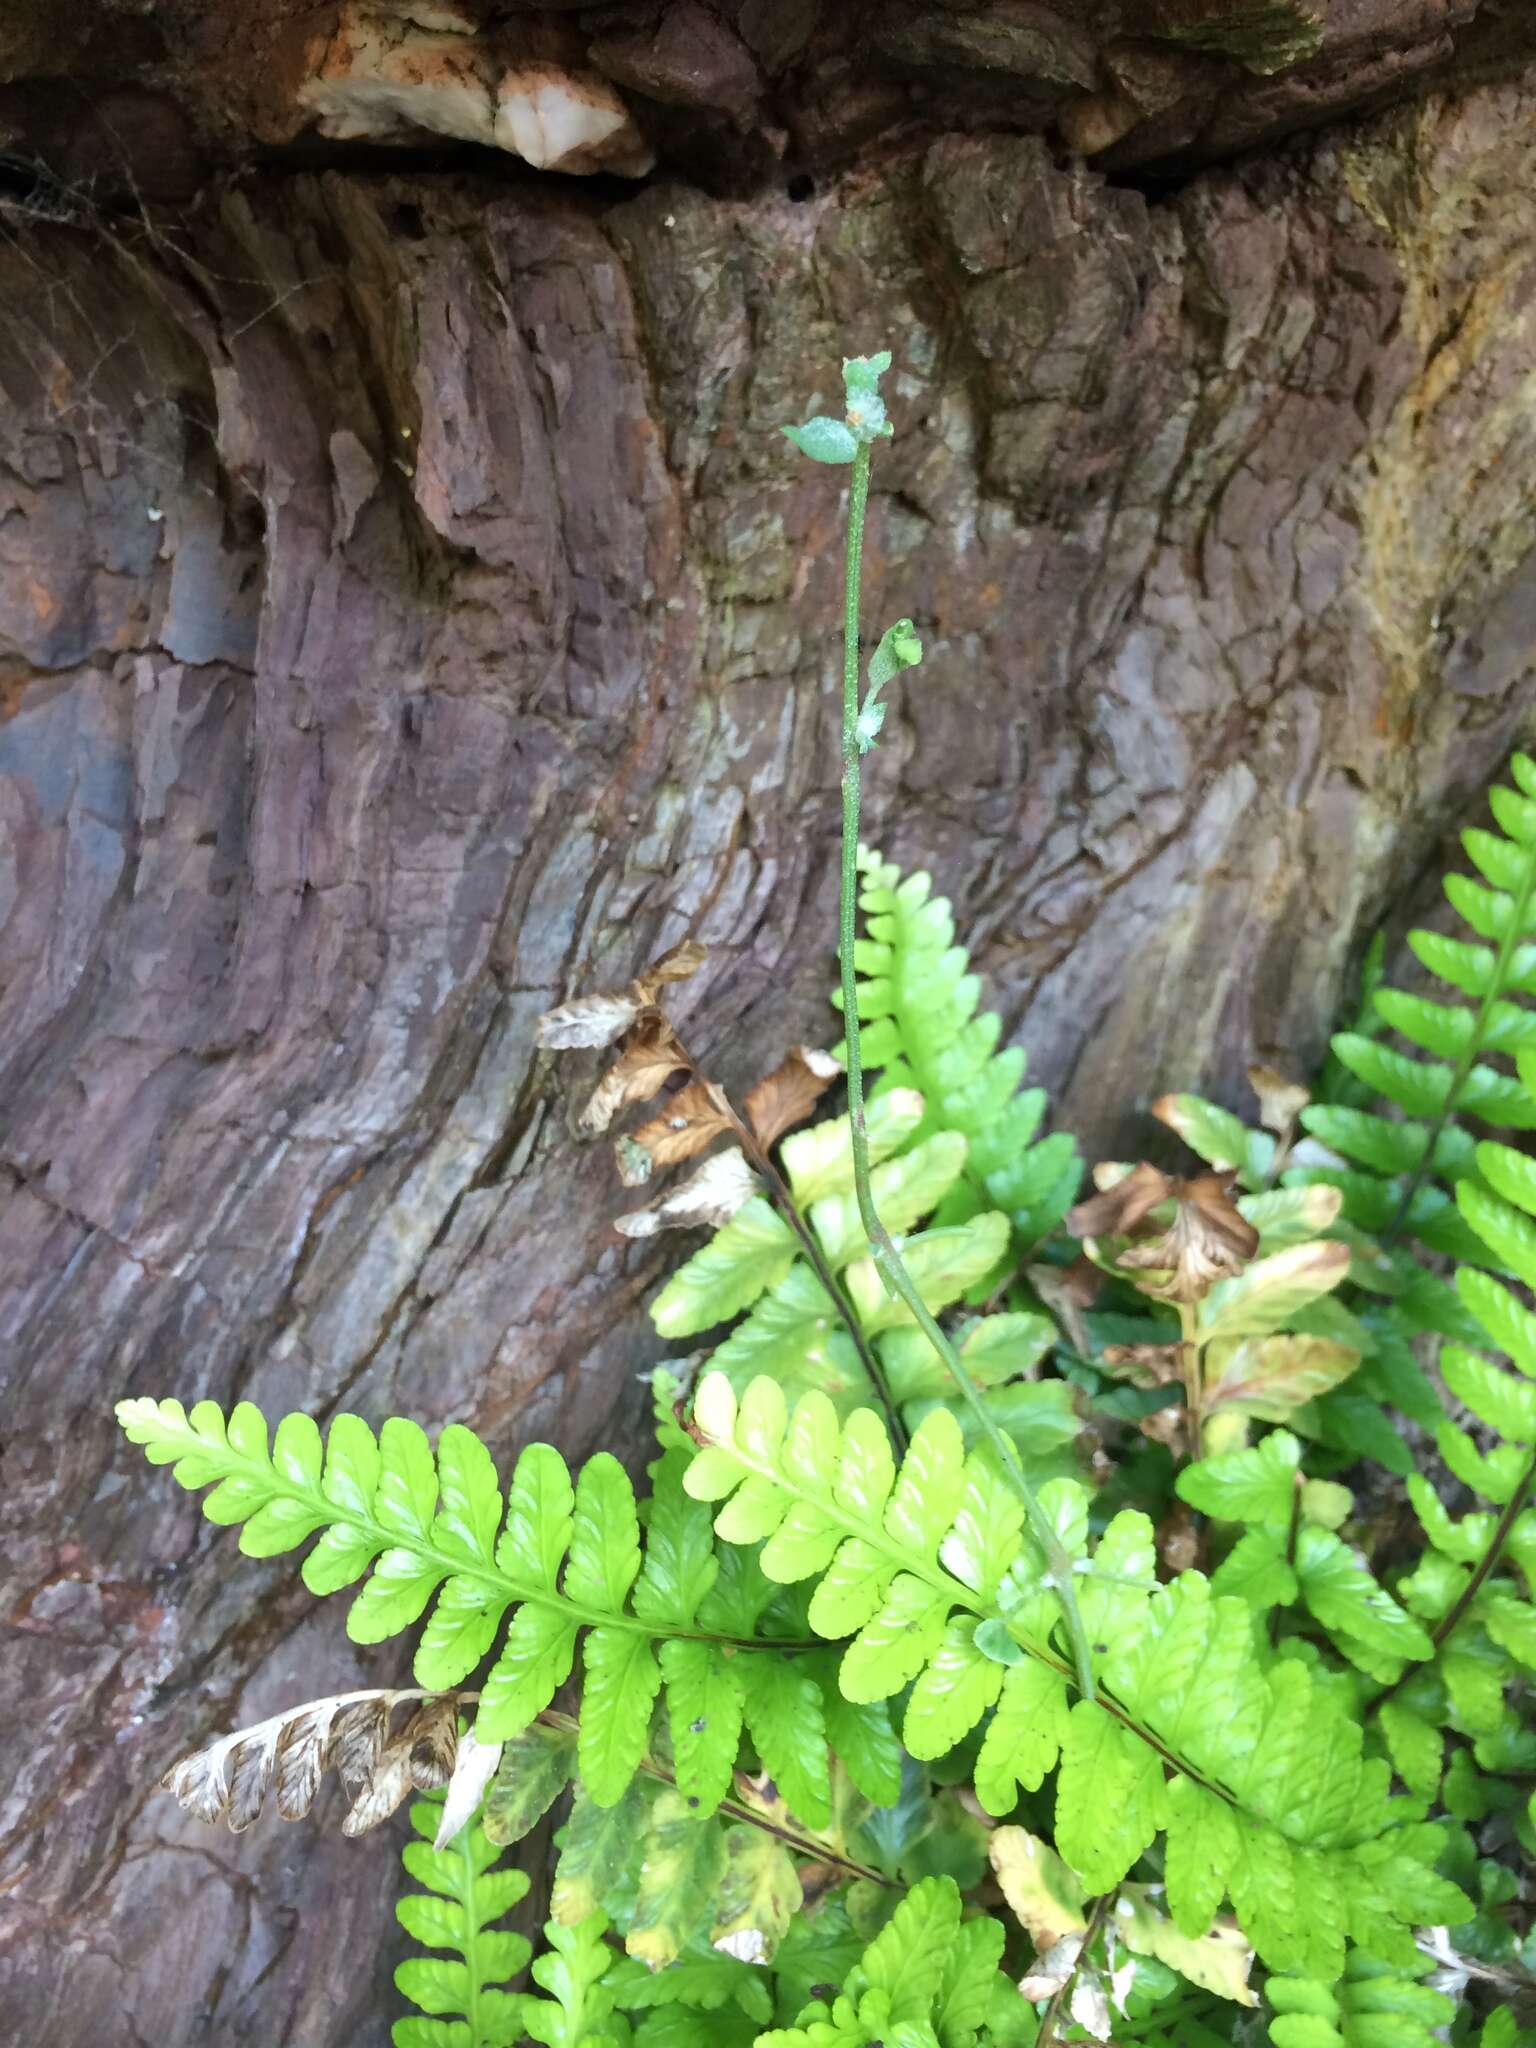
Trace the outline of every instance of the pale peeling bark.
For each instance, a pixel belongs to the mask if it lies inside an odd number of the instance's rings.
[[[1315,1059],[1363,933],[1410,895],[1532,714],[1536,564],[1526,495],[1536,414],[1536,84],[1507,83],[1399,112],[1149,199],[1055,165],[1031,136],[917,140],[807,198],[714,199],[668,178],[635,192],[439,175],[263,175],[147,225],[8,221],[0,261],[0,1333],[6,1367],[5,1926],[0,2005],[17,2036],[49,2045],[387,2041],[397,1872],[387,1841],[267,1820],[233,1841],[184,1817],[153,1779],[199,1740],[321,1694],[396,1681],[405,1655],[353,1648],[284,1562],[252,1563],[116,1438],[111,1402],[143,1392],[474,1422],[503,1458],[529,1437],[634,1445],[649,1294],[675,1250],[611,1230],[624,1198],[605,1150],[572,1137],[592,1071],[533,1049],[543,1009],[627,978],[684,935],[713,950],[673,1007],[689,1049],[740,1090],[798,1041],[828,1041],[835,868],[838,476],[800,463],[773,428],[833,398],[839,354],[892,346],[896,440],[878,459],[866,581],[873,626],[910,612],[928,650],[867,766],[870,835],[951,892],[998,1004],[1089,1149],[1136,1144],[1149,1098],[1191,1084],[1237,1103],[1248,1058]]]

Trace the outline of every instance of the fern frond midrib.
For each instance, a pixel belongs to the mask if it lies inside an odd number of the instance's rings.
[[[465,1918],[465,1939],[462,1953],[467,1972],[467,1991],[464,2016],[468,2024],[472,2043],[481,2042],[480,2017],[480,1995],[482,1987],[478,1953],[480,1927],[475,1895],[476,1877],[471,1849],[472,1829],[467,1826],[459,1832],[456,1844],[462,1867],[462,1901]]]
[[[214,1446],[188,1426],[177,1432],[185,1438],[188,1454],[212,1462],[216,1456],[231,1475],[254,1476],[270,1498],[294,1501],[313,1509],[324,1524],[351,1527],[378,1541],[378,1550],[403,1549],[441,1568],[442,1578],[468,1579],[488,1588],[505,1605],[530,1605],[553,1610],[584,1627],[624,1631],[654,1640],[683,1639],[738,1649],[807,1652],[824,1647],[818,1640],[727,1635],[666,1622],[651,1622],[620,1609],[596,1609],[545,1586],[527,1586],[504,1571],[458,1550],[443,1548],[420,1535],[389,1526],[372,1515],[341,1508],[319,1487],[300,1486],[279,1473],[275,1465],[247,1456],[227,1442]]]

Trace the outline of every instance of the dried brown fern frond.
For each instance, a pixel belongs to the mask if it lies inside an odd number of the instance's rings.
[[[342,1833],[355,1837],[388,1818],[411,1792],[449,1787],[443,1817],[461,1827],[494,1771],[500,1751],[458,1731],[460,1705],[472,1696],[407,1689],[374,1689],[321,1698],[221,1738],[175,1764],[161,1781],[186,1811],[207,1822],[243,1831],[258,1817],[274,1787],[278,1814],[289,1821],[308,1815],[325,1771],[335,1769],[350,1803]],[[409,1705],[409,1712],[396,1727],[397,1708]]]

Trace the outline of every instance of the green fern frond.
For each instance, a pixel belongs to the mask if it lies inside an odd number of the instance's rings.
[[[1436,1410],[1436,1448],[1452,1475],[1489,1505],[1453,1517],[1425,1476],[1410,1470],[1405,1486],[1429,1542],[1419,1561],[1389,1592],[1330,1529],[1308,1515],[1296,1439],[1278,1430],[1256,1447],[1205,1461],[1180,1475],[1178,1493],[1203,1512],[1246,1528],[1215,1574],[1214,1589],[1239,1595],[1256,1614],[1287,1609],[1308,1615],[1334,1649],[1382,1688],[1362,1701],[1372,1736],[1412,1795],[1470,1819],[1517,1802],[1503,1775],[1512,1769],[1506,1692],[1536,1669],[1536,1510],[1529,1506],[1536,1465],[1536,1316],[1498,1274],[1536,1289],[1536,1167],[1525,1153],[1483,1140],[1454,1188],[1459,1228],[1477,1245],[1478,1257],[1455,1274],[1454,1316],[1438,1305],[1435,1322],[1463,1340],[1444,1346],[1439,1359],[1446,1389],[1480,1427],[1478,1435]],[[1372,2029],[1351,2030],[1349,2005],[1323,2003],[1286,2015],[1275,2040],[1375,2039]],[[1536,1054],[1519,1052],[1519,1085],[1536,1106]],[[1488,1359],[1481,1345],[1502,1351],[1514,1369]]]
[[[671,1339],[694,1335],[737,1316],[787,1280],[799,1250],[791,1227],[761,1196],[749,1202],[673,1275],[651,1306],[652,1319],[659,1333]],[[855,1182],[848,1118],[829,1119],[784,1138],[780,1155],[791,1195],[802,1213],[821,1217],[823,1242],[832,1218],[838,1219],[829,1232],[836,1241],[843,1237],[841,1222]],[[872,1159],[879,1165],[909,1140],[922,1124],[925,1104],[911,1090],[891,1094],[869,1107],[868,1128]],[[841,1264],[865,1249],[859,1232]]]
[[[956,1349],[987,1410],[1014,1442],[1031,1482],[1038,1487],[1051,1477],[1072,1477],[1081,1469],[1074,1446],[1082,1428],[1073,1385],[1064,1379],[1032,1377],[1060,1334],[1047,1316],[1032,1312],[1010,1312],[968,1319],[955,1330]],[[981,1439],[980,1427],[967,1402],[956,1394],[953,1380],[926,1335],[909,1325],[882,1333],[876,1346],[890,1392],[910,1433],[936,1408],[943,1407],[956,1416],[968,1449]]]
[[[1378,1198],[1371,1219],[1360,1213],[1361,1191],[1346,1180],[1346,1212],[1366,1229],[1429,1230],[1431,1246],[1467,1256],[1467,1243],[1452,1231],[1437,1247],[1432,1234],[1445,1215],[1442,1204],[1418,1202],[1426,1182],[1433,1176],[1454,1185],[1475,1172],[1473,1142],[1456,1120],[1468,1116],[1502,1127],[1536,1129],[1536,1103],[1513,1075],[1488,1062],[1536,1049],[1536,1014],[1510,998],[1536,992],[1536,763],[1517,753],[1510,763],[1518,791],[1495,785],[1488,794],[1498,831],[1472,829],[1462,835],[1467,853],[1486,878],[1486,885],[1458,876],[1446,877],[1447,898],[1477,936],[1469,941],[1415,930],[1408,944],[1427,969],[1465,1001],[1439,1002],[1417,994],[1380,986],[1372,996],[1376,1015],[1413,1050],[1404,1053],[1359,1030],[1340,1034],[1333,1041],[1334,1055],[1370,1091],[1405,1113],[1400,1122],[1357,1109],[1315,1102],[1300,1117],[1310,1135],[1357,1167],[1389,1181],[1392,1212],[1383,1226]]]
[[[1379,1706],[1383,1735],[1405,1781],[1424,1791],[1437,1784],[1444,1755],[1442,1729],[1468,1737],[1475,1745],[1497,1737],[1505,1721],[1504,1689],[1536,1668],[1536,1510],[1528,1505],[1536,1474],[1536,1316],[1503,1282],[1485,1271],[1463,1266],[1456,1276],[1457,1295],[1487,1342],[1513,1362],[1512,1371],[1471,1350],[1448,1346],[1440,1356],[1446,1387],[1493,1439],[1485,1448],[1449,1416],[1439,1422],[1436,1447],[1455,1477],[1491,1505],[1454,1518],[1422,1475],[1411,1474],[1406,1486],[1430,1546],[1398,1591],[1429,1631],[1430,1668],[1393,1679]],[[1478,1183],[1468,1178],[1455,1191],[1461,1215],[1506,1271],[1529,1289],[1536,1280],[1536,1172],[1527,1156],[1490,1140],[1477,1147]],[[1528,1055],[1520,1065],[1525,1082],[1536,1081]]]
[[[524,1999],[503,1988],[527,1965],[531,1949],[523,1935],[493,1927],[529,1890],[529,1878],[519,1870],[499,1867],[499,1851],[477,1822],[468,1823],[445,1849],[432,1847],[441,1811],[438,1802],[420,1801],[412,1807],[410,1817],[419,1840],[407,1844],[402,1854],[406,1871],[424,1890],[401,1897],[395,1911],[402,1926],[418,1943],[446,1954],[408,1958],[395,1969],[396,1988],[427,2016],[398,2019],[391,2030],[395,2048],[507,2048],[524,2037]]]
[[[816,1633],[845,1642],[838,1683],[849,1700],[882,1700],[911,1685],[902,1731],[910,1755],[942,1757],[996,1709],[977,1767],[978,1794],[1000,1813],[1058,1762],[1056,1846],[1095,1892],[1115,1886],[1161,1831],[1169,1834],[1170,1908],[1182,1929],[1204,1932],[1214,1884],[1230,1895],[1244,1929],[1269,1967],[1331,1977],[1342,1964],[1345,1935],[1391,1962],[1411,1949],[1410,1926],[1426,1917],[1451,1921],[1471,1911],[1462,1893],[1433,1874],[1440,1832],[1411,1823],[1388,1797],[1388,1766],[1364,1757],[1360,1721],[1325,1676],[1258,1643],[1246,1601],[1216,1595],[1198,1573],[1158,1586],[1150,1523],[1136,1512],[1117,1514],[1088,1559],[1086,1497],[1072,1482],[1051,1482],[1041,1500],[1081,1572],[1080,1601],[1103,1686],[1103,1701],[1068,1704],[1069,1661],[1051,1635],[1060,1613],[1021,1524],[1019,1505],[983,1450],[966,1454],[955,1419],[939,1410],[923,1423],[898,1469],[879,1419],[864,1409],[841,1423],[825,1396],[807,1394],[789,1414],[780,1388],[763,1378],[738,1403],[728,1380],[712,1373],[698,1389],[694,1425],[704,1442],[685,1479],[695,1497],[721,1502],[715,1529],[729,1542],[762,1543],[761,1567],[771,1579],[816,1581],[808,1612]]]
[[[1536,1058],[1536,1011],[1518,999],[1536,994],[1536,762],[1518,753],[1509,764],[1517,789],[1495,785],[1488,796],[1497,830],[1474,828],[1461,835],[1466,852],[1485,880],[1447,876],[1446,896],[1475,934],[1471,939],[1414,930],[1407,941],[1423,966],[1448,986],[1449,1002],[1382,985],[1379,945],[1366,977],[1364,1010],[1351,1029],[1336,1034],[1317,1097],[1299,1112],[1306,1139],[1279,1177],[1287,1186],[1331,1185],[1343,1199],[1343,1227],[1362,1251],[1353,1272],[1365,1365],[1346,1387],[1316,1402],[1308,1427],[1339,1452],[1374,1457],[1406,1477],[1412,1464],[1384,1409],[1393,1406],[1431,1428],[1439,1422],[1438,1404],[1411,1347],[1423,1335],[1476,1347],[1481,1333],[1454,1289],[1421,1264],[1414,1248],[1495,1272],[1505,1265],[1500,1247],[1475,1229],[1456,1199],[1463,1185],[1480,1185],[1482,1149],[1464,1119],[1521,1130],[1536,1130],[1536,1100],[1524,1072]],[[1235,1167],[1250,1190],[1267,1186],[1279,1162],[1275,1138],[1193,1095],[1171,1097],[1168,1120],[1208,1163]]]
[[[882,2040],[949,2048],[973,2048],[988,2013],[1004,1943],[1004,1928],[986,1917],[963,1919],[960,1891],[950,1877],[931,1877],[912,1887],[849,1974],[839,1996],[814,2000],[797,2014],[795,2024],[758,2035],[756,2048],[833,2048]]]
[[[1265,1989],[1274,2014],[1268,2033],[1275,2048],[1388,2048],[1438,2048],[1444,2027],[1456,2016],[1452,2000],[1414,1979],[1428,1972],[1429,1962],[1419,1957],[1404,1970],[1382,1965],[1353,1949],[1341,1979],[1330,1984],[1298,1977],[1273,1976]]]
[[[866,935],[855,948],[864,1065],[884,1070],[874,1101],[893,1088],[912,1086],[924,1097],[925,1113],[915,1141],[943,1132],[963,1133],[969,1146],[963,1181],[947,1195],[936,1220],[946,1225],[989,1207],[1006,1213],[1012,1226],[1015,1256],[1055,1229],[1075,1196],[1083,1167],[1070,1136],[1035,1137],[1047,1104],[1043,1089],[1020,1090],[1027,1059],[1022,1048],[997,1049],[1002,1022],[994,1012],[977,1013],[981,986],[956,938],[951,907],[921,871],[907,876],[865,847],[859,853]]]
[[[1247,1532],[1223,1561],[1212,1581],[1216,1592],[1239,1594],[1255,1614],[1291,1609],[1306,1610],[1348,1661],[1379,1681],[1396,1682],[1410,1662],[1433,1656],[1433,1645],[1425,1629],[1360,1562],[1326,1522],[1313,1517],[1300,1469],[1301,1445],[1289,1431],[1275,1430],[1254,1447],[1206,1459],[1181,1471],[1176,1484],[1181,1498],[1215,1520],[1243,1524]]]
[[[576,1763],[587,1792],[601,1805],[619,1801],[645,1754],[657,1691],[678,1685],[679,1783],[707,1811],[722,1795],[734,1765],[743,1681],[756,1655],[779,1656],[773,1637],[739,1633],[724,1610],[709,1514],[681,1486],[682,1452],[659,1472],[643,1546],[630,1478],[607,1453],[589,1459],[574,1483],[558,1452],[538,1443],[521,1453],[505,1504],[491,1456],[469,1429],[449,1424],[434,1447],[416,1424],[391,1418],[377,1436],[356,1416],[335,1417],[325,1441],[307,1416],[284,1417],[270,1445],[264,1417],[244,1402],[226,1418],[217,1404],[136,1399],[118,1404],[127,1435],[190,1490],[210,1486],[203,1511],[219,1524],[241,1524],[241,1549],[260,1557],[288,1550],[321,1532],[303,1564],[304,1583],[319,1594],[364,1581],[347,1617],[354,1641],[379,1642],[414,1625],[435,1601],[413,1660],[418,1683],[439,1692],[458,1686],[501,1638],[501,1648],[482,1686],[475,1732],[483,1744],[501,1743],[527,1729],[570,1675],[581,1639],[585,1675]],[[695,1711],[704,1696],[715,1711]]]
[[[548,1947],[532,1961],[531,1976],[547,1996],[530,1993],[523,1997],[523,2026],[527,2036],[549,2048],[626,2048],[631,2033],[624,2019],[615,2017],[616,2000],[609,1980],[618,1960],[604,1940],[608,1922],[599,1912],[570,1928],[550,1920],[543,1930]]]
[[[663,1336],[687,1336],[748,1311],[713,1354],[712,1365],[742,1388],[762,1372],[777,1378],[791,1395],[818,1387],[845,1411],[873,1397],[874,1390],[842,1311],[799,1248],[790,1226],[762,1201],[750,1203],[678,1270],[652,1307],[653,1320]],[[968,1144],[959,1132],[938,1132],[900,1153],[923,1121],[924,1102],[911,1090],[897,1088],[871,1105],[868,1120],[878,1209],[889,1227],[905,1232],[904,1254],[924,1304],[937,1313],[995,1272],[1007,1246],[1008,1222],[1000,1213],[974,1214],[958,1225],[915,1230],[959,1182]],[[853,1193],[853,1165],[848,1119],[844,1116],[793,1134],[783,1144],[782,1155],[789,1192],[819,1246],[828,1272],[839,1277],[863,1339],[874,1340],[911,1322],[908,1312],[886,1292],[875,1271]],[[953,1394],[946,1374],[942,1393]]]
[[[667,1336],[688,1335],[728,1319],[750,1299],[749,1311],[713,1353],[712,1365],[743,1389],[759,1373],[771,1374],[792,1394],[819,1387],[844,1411],[872,1397],[871,1381],[837,1305],[798,1248],[789,1226],[764,1204],[750,1203],[675,1274],[651,1309],[658,1331]],[[876,1273],[855,1203],[847,1118],[794,1134],[782,1147],[788,1182],[833,1274],[840,1275],[859,1328],[869,1340],[911,1323],[909,1312],[886,1292]],[[877,1164],[873,1178],[881,1215],[891,1227],[909,1232],[943,1200],[959,1179],[966,1155],[966,1141],[959,1133],[939,1132],[897,1157],[885,1157],[914,1133],[924,1112],[921,1099],[898,1089],[871,1106],[869,1123]],[[1006,1252],[1009,1225],[1005,1216],[994,1211],[904,1237],[903,1254],[925,1306],[937,1313],[994,1273]]]

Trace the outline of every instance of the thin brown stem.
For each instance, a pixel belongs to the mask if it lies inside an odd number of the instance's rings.
[[[807,1857],[836,1867],[849,1875],[897,1892],[904,1890],[901,1882],[878,1870],[862,1863],[813,1836],[805,1835],[770,1821],[746,1804],[727,1799],[721,1802],[720,1811],[774,1836]]]
[[[1001,1309],[1011,1289],[1020,1280],[1023,1268],[1021,1260],[1011,1265],[989,1295],[982,1309],[983,1316],[991,1316]]]
[[[1297,1120],[1294,1116],[1287,1121],[1283,1130],[1277,1134],[1276,1145],[1267,1171],[1264,1176],[1262,1192],[1266,1192],[1278,1186],[1281,1174],[1284,1170],[1297,1137],[1299,1128]]]
[[[815,1235],[801,1214],[789,1188],[772,1160],[737,1118],[737,1129],[744,1149],[768,1183],[770,1191],[786,1220],[796,1233],[817,1276],[844,1321],[883,1410],[888,1432],[899,1459],[909,1442],[883,1370],[858,1319],[857,1313],[826,1259]]]
[[[1107,1893],[1094,1901],[1078,1953],[1067,1976],[1052,1995],[1047,2005],[1037,2038],[1036,2048],[1049,2048],[1056,2039],[1056,2029],[1062,2009],[1066,2006],[1077,1978],[1087,1959],[1113,1894]]]
[[[1181,1329],[1181,1361],[1185,1391],[1187,1425],[1191,1462],[1198,1462],[1203,1452],[1203,1403],[1202,1368],[1195,1305],[1181,1300],[1178,1305]]]
[[[898,1459],[909,1442],[883,1371],[854,1308],[774,1161],[722,1090],[718,1093],[742,1150],[765,1181],[774,1202],[798,1240],[819,1281],[845,1325],[884,1414],[885,1423]],[[697,1064],[673,1033],[677,1049],[693,1077],[704,1079]]]

